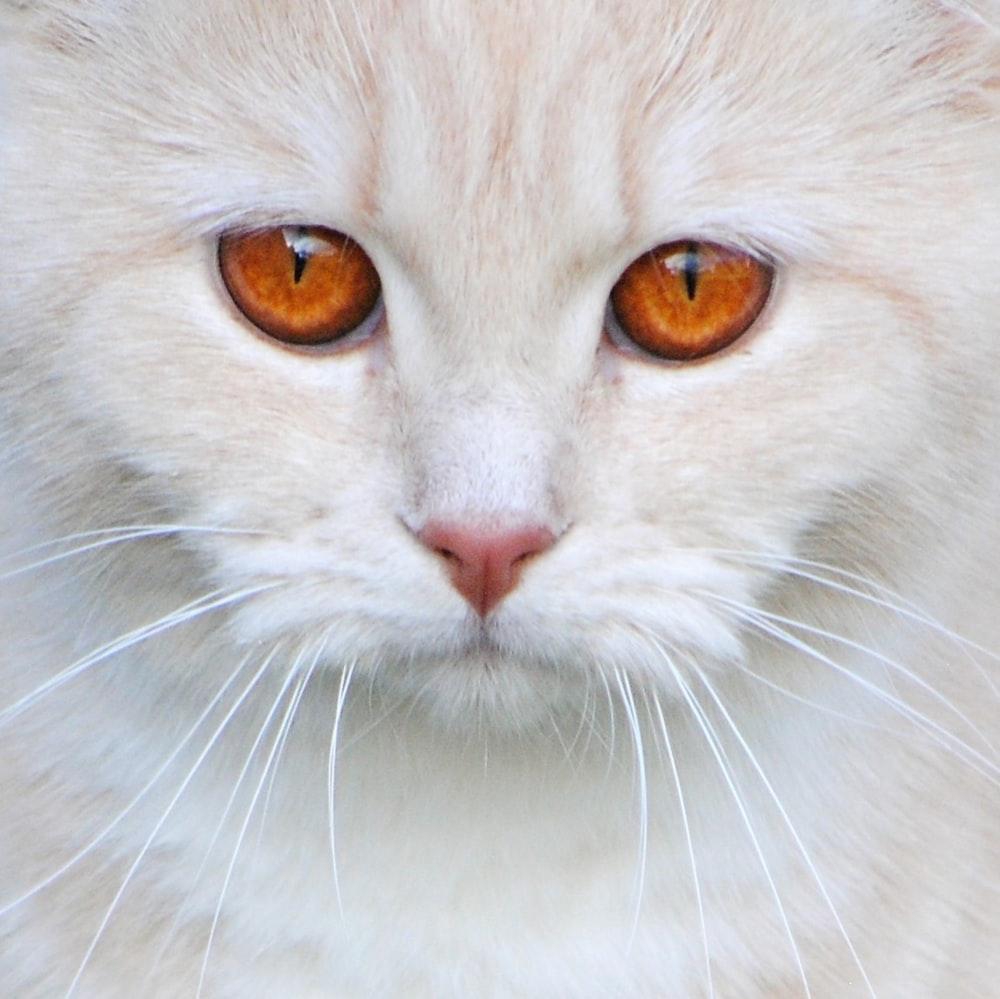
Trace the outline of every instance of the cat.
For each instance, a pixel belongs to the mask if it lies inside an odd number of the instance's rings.
[[[23,999],[343,997],[983,997],[1000,994],[1000,696],[1000,281],[1000,6],[939,0],[548,0],[297,0],[0,0],[0,992]]]

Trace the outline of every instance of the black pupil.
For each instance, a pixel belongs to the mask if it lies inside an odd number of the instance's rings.
[[[687,296],[690,302],[695,298],[700,272],[700,262],[697,243],[691,242],[686,245],[683,267],[683,272]]]
[[[297,285],[301,280],[310,256],[299,249],[294,249],[294,281]]]

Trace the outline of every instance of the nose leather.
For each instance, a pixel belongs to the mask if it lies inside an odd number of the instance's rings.
[[[522,567],[527,560],[548,550],[555,542],[555,535],[547,528],[537,525],[525,525],[500,531],[488,531],[445,522],[432,522],[416,535],[422,544],[445,561],[454,587],[466,600],[482,619],[518,585]]]

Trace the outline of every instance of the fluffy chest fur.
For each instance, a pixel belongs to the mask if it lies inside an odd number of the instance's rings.
[[[21,997],[576,997],[986,997],[998,981],[998,623],[1000,367],[1000,13],[994,3],[852,2],[549,4],[304,2],[285,12],[255,1],[0,0],[0,678],[0,991]],[[642,334],[621,290],[654,259],[688,310],[724,286],[714,318],[742,294],[749,319],[723,340],[678,341],[677,322]],[[331,232],[374,290],[360,320],[304,343],[282,323],[330,260]],[[256,238],[288,266],[284,299],[257,276]],[[345,281],[308,301],[331,309]]]

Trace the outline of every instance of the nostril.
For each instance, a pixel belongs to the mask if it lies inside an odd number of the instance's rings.
[[[416,535],[422,544],[447,562],[453,586],[465,598],[482,618],[518,585],[523,563],[533,556],[541,554],[554,544],[556,537],[549,529],[536,525],[525,525],[500,531],[489,531],[446,522],[431,522]]]
[[[457,553],[449,549],[442,547],[437,547],[432,549],[437,554],[445,558],[446,560],[460,562],[462,561]]]

